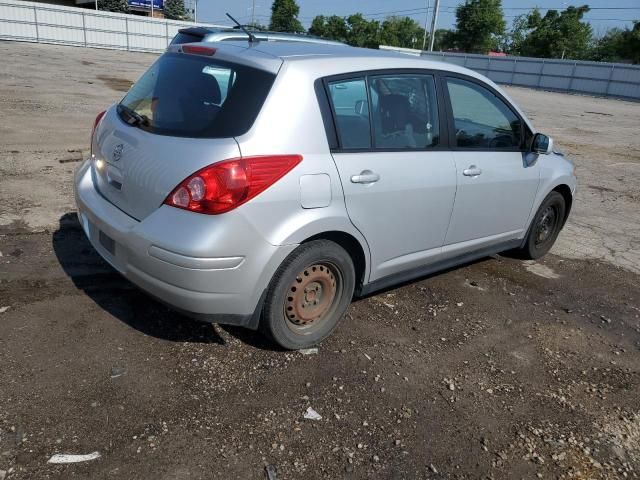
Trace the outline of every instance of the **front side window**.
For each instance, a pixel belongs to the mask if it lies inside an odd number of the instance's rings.
[[[365,79],[361,78],[329,82],[328,87],[335,115],[335,120],[341,147],[345,149],[365,149],[371,147],[371,141],[368,104]]]
[[[400,75],[378,76],[371,77],[369,82],[372,107],[372,117],[374,137],[374,147],[381,149],[422,149],[438,146],[440,141],[438,113],[434,80],[433,76],[425,75],[404,74]]]
[[[475,83],[455,78],[447,78],[447,85],[454,117],[456,146],[463,148],[474,148],[498,150],[511,150],[518,149],[521,144],[522,123],[518,116],[499,98],[487,89]]]

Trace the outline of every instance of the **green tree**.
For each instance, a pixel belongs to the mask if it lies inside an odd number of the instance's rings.
[[[591,54],[591,59],[599,61],[605,61],[614,62],[623,60],[621,53],[624,47],[624,37],[625,30],[618,28],[612,28],[604,36],[597,40],[595,42],[593,50]]]
[[[409,48],[421,48],[424,34],[424,29],[414,20],[408,17],[398,17],[395,16],[385,19],[381,26],[380,37],[380,43],[385,45]]]
[[[376,21],[369,21],[364,18],[362,14],[358,13],[345,18],[334,15],[327,17],[321,15],[314,18],[308,32],[310,34],[333,40],[341,41],[353,46],[369,48],[378,48],[380,41],[380,23]]]
[[[345,18],[335,15],[327,17],[321,15],[315,17],[312,22],[308,33],[317,36],[346,43],[348,42],[349,32]]]
[[[449,29],[437,29],[435,33],[434,50],[439,51],[453,50],[457,49],[457,40],[456,31]]]
[[[280,32],[303,33],[304,29],[298,19],[299,11],[299,7],[295,0],[274,0],[272,6],[271,21],[269,29],[273,31]]]
[[[515,17],[512,23],[512,27],[506,36],[505,41],[502,47],[503,51],[511,55],[520,55],[522,45],[527,36],[530,31],[529,22],[529,14],[522,14]]]
[[[499,37],[504,34],[506,24],[503,15],[501,0],[466,0],[465,3],[457,7],[456,11],[457,41],[459,48],[467,52],[480,53],[486,53],[497,48],[499,44]]]
[[[532,10],[527,19],[527,27],[531,29],[519,46],[519,54],[526,56],[549,58],[568,58],[579,59],[588,58],[592,39],[592,30],[589,24],[581,21],[585,13],[589,12],[589,7],[585,5],[580,7],[571,6],[561,12],[554,10],[548,10],[543,18],[538,10]]]
[[[186,18],[187,14],[184,4],[184,0],[164,0],[164,14],[165,18],[175,20],[182,20]]]
[[[635,64],[640,64],[640,21],[635,21],[633,28],[629,30],[625,30],[624,40],[622,50],[622,56],[631,60]]]
[[[261,24],[257,21],[253,22],[249,22],[246,26],[247,29],[253,31],[265,31],[269,29],[266,26]]]
[[[98,9],[105,11],[123,13],[129,13],[129,8],[127,0],[98,0]]]
[[[380,44],[380,22],[373,20],[369,21],[364,18],[362,14],[358,13],[349,16],[346,20],[348,31],[348,43],[353,46],[369,48],[377,48]]]
[[[593,60],[614,62],[625,61],[630,61],[636,64],[640,63],[640,22],[635,22],[632,29],[627,28],[623,29],[615,28],[610,30],[601,38],[596,43],[591,56]]]

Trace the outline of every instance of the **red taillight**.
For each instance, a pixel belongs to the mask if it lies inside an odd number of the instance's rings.
[[[227,212],[250,200],[268,188],[299,164],[302,159],[301,155],[273,155],[248,157],[224,161],[206,167],[192,175],[179,184],[165,200],[165,204],[195,212],[207,214],[219,214]]]
[[[95,132],[100,121],[104,116],[106,112],[107,111],[101,111],[96,117],[93,126],[90,141],[90,148],[92,149],[94,141],[94,138]]]
[[[186,45],[182,47],[183,54],[184,53],[194,54],[208,56],[212,56],[216,53],[217,49],[215,48],[197,45]]]

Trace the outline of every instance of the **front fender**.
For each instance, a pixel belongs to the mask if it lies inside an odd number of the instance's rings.
[[[569,189],[574,199],[577,186],[577,179],[574,172],[574,163],[564,156],[555,153],[547,155],[541,155],[538,161],[541,171],[540,182],[527,223],[528,227],[526,233],[530,225],[541,204],[549,193],[561,186],[566,185]]]

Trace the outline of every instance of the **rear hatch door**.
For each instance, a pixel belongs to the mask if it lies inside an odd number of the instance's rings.
[[[206,56],[170,52],[163,55],[138,81],[119,104],[109,109],[97,128],[92,149],[96,159],[94,163],[94,180],[97,188],[106,199],[134,218],[142,220],[158,208],[175,187],[184,179],[205,166],[242,155],[234,138],[246,133],[254,122],[269,92],[275,78],[275,73]]]

